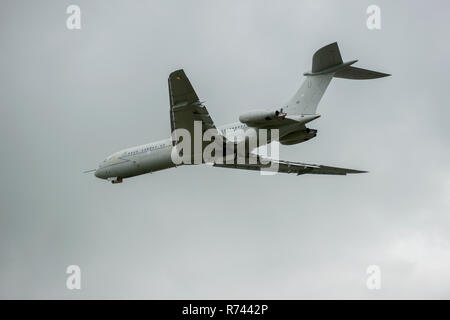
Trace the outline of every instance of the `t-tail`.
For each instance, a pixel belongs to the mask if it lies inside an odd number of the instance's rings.
[[[295,94],[284,107],[283,111],[290,115],[311,115],[316,114],[317,107],[324,93],[333,77],[338,78],[358,80],[373,79],[390,76],[389,74],[355,67],[351,66],[359,60],[343,62],[337,43],[335,42],[321,48],[313,55],[311,71],[304,73],[305,79],[301,86]]]

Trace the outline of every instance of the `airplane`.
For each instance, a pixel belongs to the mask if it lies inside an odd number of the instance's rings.
[[[334,42],[321,48],[314,53],[312,60],[312,69],[304,74],[306,78],[292,98],[275,110],[255,110],[240,115],[239,122],[233,123],[219,127],[215,126],[204,104],[198,97],[183,69],[172,72],[169,76],[168,81],[170,104],[170,120],[172,132],[178,129],[185,129],[194,136],[194,122],[200,122],[203,129],[215,130],[223,139],[224,145],[241,143],[246,140],[246,133],[251,129],[257,132],[263,129],[278,129],[278,142],[283,145],[294,145],[310,140],[316,136],[317,130],[306,127],[306,124],[320,117],[316,112],[319,102],[332,79],[337,78],[360,80],[381,78],[391,75],[351,66],[359,60],[343,62],[338,45]],[[113,153],[101,162],[97,169],[86,171],[90,172],[95,171],[95,176],[113,183],[121,183],[123,179],[179,166],[173,162],[172,153],[177,151],[177,142],[173,134],[171,138],[129,148]],[[251,149],[245,149],[245,157],[254,159],[253,164],[248,161],[242,164],[236,161],[212,163],[216,167],[251,170],[261,170],[273,164],[277,164],[277,171],[282,173],[340,175],[363,173],[367,171],[288,161],[265,158],[255,155]],[[202,152],[206,143],[202,142]],[[236,156],[237,151],[233,151],[232,155]]]

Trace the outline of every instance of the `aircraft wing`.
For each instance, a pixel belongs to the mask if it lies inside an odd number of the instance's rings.
[[[279,160],[275,160],[263,159],[263,164],[261,161],[259,156],[256,164],[252,164],[248,163],[244,164],[238,164],[234,163],[230,164],[214,164],[214,166],[218,167],[238,169],[251,170],[260,170],[266,167],[269,172],[269,167],[274,164],[278,164],[278,168],[277,172],[286,173],[294,173],[298,175],[305,174],[313,174],[336,175],[341,175],[361,173],[365,173],[368,171],[363,171],[352,169],[343,168],[304,163]]]
[[[182,128],[188,130],[193,138],[194,136],[194,121],[202,121],[202,133],[208,129],[216,128],[205,106],[200,101],[189,80],[184,71],[181,69],[171,73],[168,80],[170,101],[170,112],[171,128],[172,132],[176,129]]]

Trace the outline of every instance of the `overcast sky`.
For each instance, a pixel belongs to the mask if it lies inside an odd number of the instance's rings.
[[[2,1],[0,13],[0,140],[2,163],[0,170],[0,298],[184,298],[188,299],[241,298],[287,299],[310,298],[450,298],[450,146],[448,81],[450,68],[449,1],[180,1],[119,1],[106,0]],[[278,107],[289,99],[301,84],[302,73],[311,69],[311,57],[318,48],[337,40],[344,60],[359,59],[357,66],[390,73],[394,76],[370,81],[333,79],[317,110],[323,116],[309,125],[319,131],[316,138],[298,145],[280,147],[281,159],[368,170],[368,174],[346,176],[290,175],[262,176],[256,172],[197,166],[187,166],[132,178],[114,186],[82,171],[95,168],[108,155],[123,148],[170,137],[167,77],[171,71],[183,67],[217,125],[237,121],[239,114],[254,109]],[[66,290],[66,267],[79,264],[82,272],[82,290]],[[66,7],[77,3],[81,9],[81,30],[66,29]],[[381,30],[368,30],[366,8],[373,3],[381,8]],[[381,290],[368,290],[366,268],[375,264],[381,268]]]

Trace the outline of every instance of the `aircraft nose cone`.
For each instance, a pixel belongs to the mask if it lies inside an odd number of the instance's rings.
[[[104,175],[103,174],[103,170],[100,168],[96,170],[94,174],[97,178],[104,179],[105,179]]]

